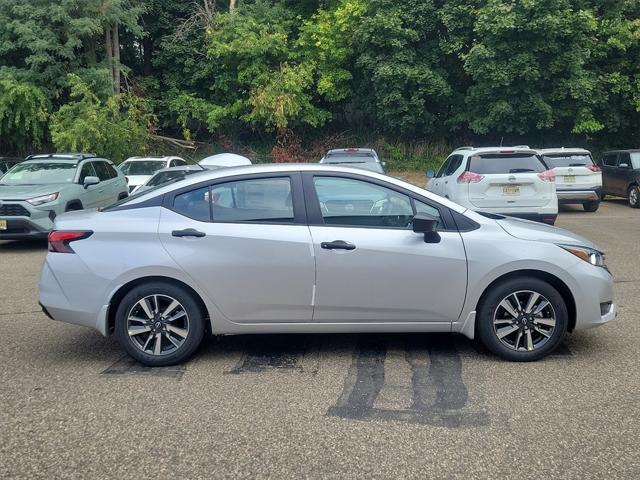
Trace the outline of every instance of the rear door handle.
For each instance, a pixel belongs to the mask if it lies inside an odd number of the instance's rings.
[[[321,242],[321,248],[331,250],[348,250],[350,251],[356,249],[355,244],[341,240],[336,240],[331,242]]]
[[[172,232],[172,236],[177,237],[205,237],[207,233],[199,231],[192,228],[187,228],[189,229],[179,230],[173,230]]]

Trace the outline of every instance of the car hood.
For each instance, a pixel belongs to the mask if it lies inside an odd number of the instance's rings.
[[[544,224],[527,220],[510,217],[505,217],[504,219],[496,220],[499,225],[510,235],[519,239],[536,241],[559,244],[564,244],[578,246],[583,246],[602,251],[599,247],[589,240],[581,236],[567,230]]]
[[[0,200],[25,200],[40,196],[45,195],[60,191],[68,186],[68,184],[46,184],[44,185],[0,185]]]
[[[126,175],[126,176],[128,180],[128,185],[131,186],[136,186],[144,184],[146,181],[152,177],[152,175]]]

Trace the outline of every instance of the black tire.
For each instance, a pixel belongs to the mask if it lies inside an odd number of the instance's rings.
[[[640,187],[637,185],[632,185],[628,190],[628,199],[629,205],[633,208],[640,208]]]
[[[121,347],[132,357],[140,363],[150,366],[166,366],[181,363],[190,358],[201,344],[205,330],[205,319],[198,303],[191,293],[182,287],[168,283],[158,281],[140,285],[131,290],[121,301],[116,312],[115,323],[115,336]],[[172,352],[158,355],[151,354],[142,350],[129,335],[127,321],[129,314],[139,301],[152,295],[167,296],[178,301],[184,309],[188,323],[188,332],[182,344]],[[161,340],[171,349],[168,339],[162,337],[160,332]]]
[[[128,193],[127,192],[123,192],[118,195],[118,201],[122,200],[128,197]]]
[[[65,210],[65,212],[76,211],[82,210],[83,208],[82,204],[78,201],[71,201],[67,206]]]
[[[493,353],[509,361],[524,362],[538,360],[553,352],[559,345],[566,334],[568,323],[568,314],[565,301],[555,288],[546,282],[532,277],[520,277],[499,283],[492,287],[484,296],[478,308],[477,327],[478,336],[485,347]],[[537,343],[532,351],[527,351],[525,325],[532,325],[531,319],[522,319],[515,322],[524,335],[518,338],[519,329],[505,338],[506,343],[512,339],[514,344],[522,345],[521,349],[517,349],[507,346],[498,338],[497,325],[494,329],[494,315],[498,318],[500,312],[504,313],[500,303],[509,296],[517,292],[523,297],[525,291],[533,291],[543,296],[549,303],[555,315],[555,326],[547,338],[530,328],[530,335]],[[535,327],[545,329],[550,327],[535,324]],[[508,329],[516,326],[507,323]],[[523,320],[527,320],[527,323],[519,323]],[[498,321],[504,323],[505,319]]]
[[[583,207],[586,212],[595,212],[599,209],[600,201],[591,201],[583,203]]]

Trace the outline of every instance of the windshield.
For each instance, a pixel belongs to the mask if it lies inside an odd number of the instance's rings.
[[[201,170],[179,170],[173,171],[158,172],[147,182],[146,186],[157,186],[162,185],[169,182],[174,181],[180,180],[184,178],[188,175],[201,172]]]
[[[553,154],[551,155],[544,155],[543,157],[547,164],[551,167],[564,167],[585,166],[589,166],[594,164],[592,157],[588,154]]]
[[[471,157],[468,170],[475,173],[482,174],[498,174],[521,173],[539,173],[547,170],[540,158],[533,154],[519,154],[494,154],[476,155]]]
[[[119,166],[120,170],[126,175],[152,175],[158,170],[162,169],[166,166],[166,162],[163,160],[136,160],[134,161],[126,161]]]
[[[0,184],[9,185],[32,185],[51,184],[68,183],[73,182],[76,172],[77,164],[69,162],[60,163],[52,162],[36,162],[32,163],[26,162],[15,166],[0,178]]]

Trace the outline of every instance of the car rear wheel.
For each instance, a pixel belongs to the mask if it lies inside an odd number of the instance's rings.
[[[534,361],[544,357],[556,349],[566,334],[568,322],[568,315],[566,305],[561,295],[549,284],[536,278],[523,277],[502,282],[491,289],[483,299],[478,310],[477,328],[479,337],[485,347],[495,354],[510,361]]]
[[[629,189],[628,193],[628,197],[629,205],[633,208],[640,208],[640,187],[636,185],[632,185]]]
[[[128,354],[141,363],[151,366],[165,366],[183,362],[193,354],[201,343],[204,333],[204,320],[202,312],[192,294],[181,287],[161,282],[153,282],[136,287],[125,296],[118,307],[116,315],[115,334],[120,345]]]
[[[586,212],[596,212],[599,208],[600,202],[598,201],[591,201],[583,203],[583,207]]]

